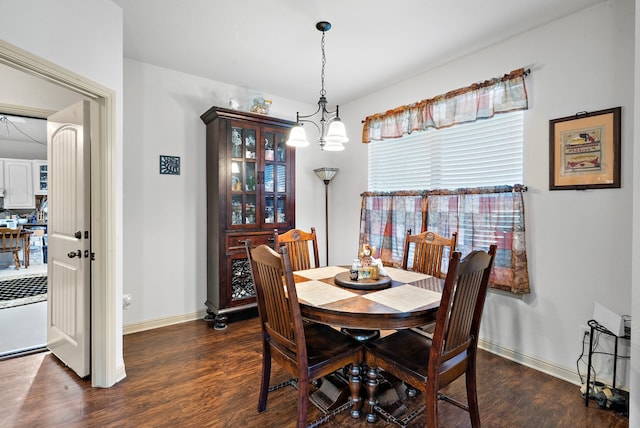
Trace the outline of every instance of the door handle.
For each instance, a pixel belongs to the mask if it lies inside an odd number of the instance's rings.
[[[67,254],[69,258],[73,258],[75,257],[82,258],[82,253],[80,249],[76,251],[78,252],[70,252]]]

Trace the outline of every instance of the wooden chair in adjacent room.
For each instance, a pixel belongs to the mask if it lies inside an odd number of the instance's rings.
[[[490,274],[495,257],[496,246],[492,244],[488,252],[474,251],[460,261],[460,252],[454,252],[450,260],[441,300],[437,315],[433,340],[410,329],[399,331],[376,341],[366,344],[366,364],[391,374],[404,382],[409,389],[414,388],[424,393],[425,407],[425,426],[438,427],[437,400],[441,399],[469,411],[473,428],[481,426],[477,398],[476,375],[476,359],[478,335]],[[467,405],[442,394],[439,390],[463,375],[466,379]],[[368,379],[367,383],[377,384],[377,379]],[[375,387],[372,392],[375,398]],[[403,419],[403,424],[409,422]]]
[[[309,406],[310,383],[348,366],[352,367],[349,378],[352,405],[361,406],[359,391],[360,387],[359,366],[363,359],[364,348],[361,343],[326,325],[304,322],[301,316],[293,274],[287,248],[281,246],[279,254],[265,244],[252,249],[248,239],[246,245],[255,287],[262,332],[262,377],[259,396],[258,411],[265,411],[267,404],[267,395],[271,391],[287,385],[297,383],[298,396],[297,411],[297,427],[306,427]],[[276,361],[295,378],[288,382],[270,387],[271,360]],[[314,424],[326,421],[332,414],[350,407],[348,402],[330,414],[324,414],[322,418]]]
[[[457,232],[452,233],[451,238],[444,237],[434,232],[426,231],[415,235],[411,235],[411,229],[408,229],[405,240],[403,259],[402,266],[404,270],[409,269],[418,272],[442,278],[446,275],[441,268],[444,257],[451,257],[456,248],[457,238]],[[410,253],[411,247],[413,247],[413,261],[410,268],[408,261]]]
[[[282,245],[287,248],[292,267],[294,271],[303,270],[319,267],[319,257],[316,233],[313,226],[310,233],[299,229],[292,229],[282,234],[278,233],[277,228],[274,232],[275,249],[278,250]],[[313,253],[313,259],[314,265],[311,264],[311,260],[310,246],[312,247]]]
[[[15,229],[7,228],[0,228],[0,238],[1,244],[0,249],[0,253],[13,253],[13,258],[16,270],[21,266],[19,254],[22,248],[20,244],[22,240],[21,233],[21,227]]]

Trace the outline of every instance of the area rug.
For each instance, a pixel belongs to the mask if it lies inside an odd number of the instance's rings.
[[[13,277],[6,279],[0,281],[0,309],[24,305],[48,300],[47,299],[47,274],[27,274],[19,277]]]

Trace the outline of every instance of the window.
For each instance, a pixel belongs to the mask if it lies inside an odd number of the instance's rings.
[[[454,231],[458,233],[457,249],[463,256],[476,249],[487,250],[490,244],[497,244],[498,249],[490,286],[521,295],[530,292],[526,262],[523,189],[523,111],[496,115],[492,118],[439,129],[411,133],[400,138],[369,142],[369,191],[363,194],[360,242],[380,247],[382,261],[388,265],[398,266],[401,262],[406,230],[411,229],[415,234],[427,229],[448,237]]]
[[[480,187],[519,184],[523,182],[523,110],[497,115],[491,118],[440,129],[434,129],[408,134],[400,138],[369,142],[369,191],[425,190],[430,189],[455,189],[465,187]]]
[[[488,245],[495,243],[499,247],[491,279],[492,286],[520,294],[529,293],[525,240],[523,168],[523,112],[528,106],[525,78],[530,72],[522,68],[505,75],[447,92],[441,95],[367,116],[363,126],[363,143],[369,143],[369,191],[363,194],[360,231],[360,241],[379,247],[383,263],[398,265],[407,228],[414,232],[429,230],[449,237],[453,231],[458,233],[457,251],[465,255],[474,249],[486,250]]]

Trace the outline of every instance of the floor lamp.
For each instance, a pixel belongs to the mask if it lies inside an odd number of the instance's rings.
[[[328,186],[334,176],[338,173],[339,169],[337,168],[322,167],[320,168],[314,169],[315,174],[324,182],[325,186],[325,225],[326,247],[326,264],[329,265],[329,249],[328,226]]]

